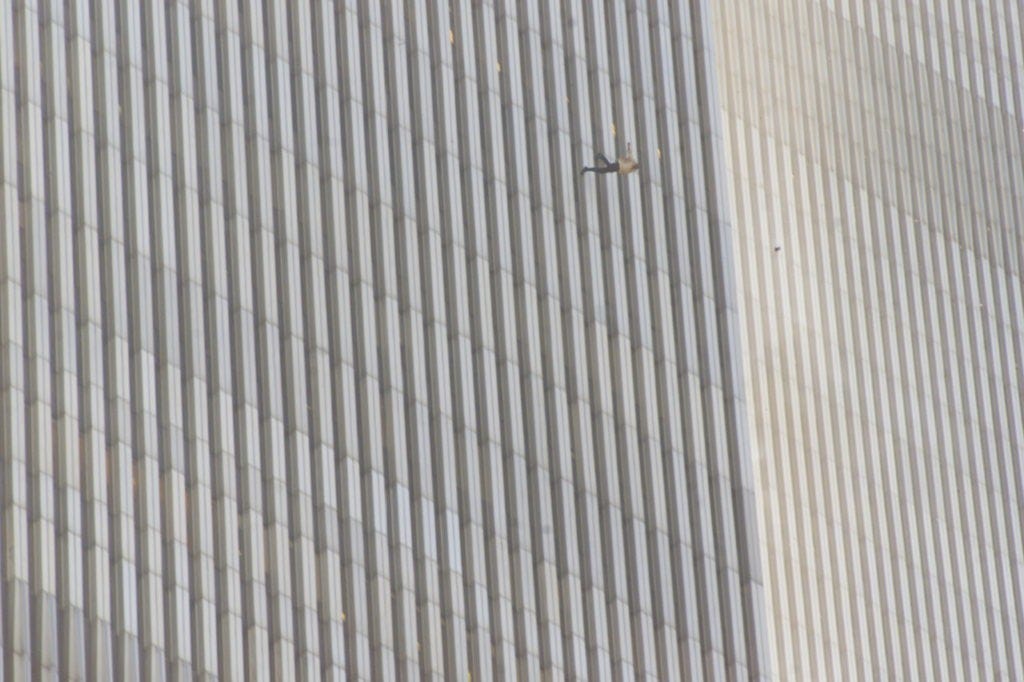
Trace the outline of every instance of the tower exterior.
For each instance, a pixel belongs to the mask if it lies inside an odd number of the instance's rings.
[[[747,0],[713,3],[717,65],[735,229],[736,265],[753,461],[755,469],[772,668],[780,679],[988,680],[1024,678],[1024,536],[1024,293],[1021,272],[1024,257],[1024,8],[1018,0],[984,0],[976,2]]]
[[[164,0],[10,0],[0,3],[0,666],[1,679],[318,678],[984,679],[1024,679],[1024,532],[1024,11],[1017,0],[935,3],[906,0],[430,0]],[[614,160],[632,142],[639,172],[579,175],[599,152]]]
[[[59,678],[387,679],[756,678],[769,674],[729,220],[707,2],[267,0],[6,0],[0,4],[0,655],[4,680]],[[631,140],[641,169],[629,176],[579,176],[597,152],[617,157]]]

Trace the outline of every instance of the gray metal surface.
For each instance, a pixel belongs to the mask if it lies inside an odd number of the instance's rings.
[[[749,462],[727,205],[706,2],[412,2],[8,0],[0,3],[0,516],[3,679],[197,677],[256,680],[329,677],[474,679],[759,677],[767,673],[752,471]],[[642,168],[628,177],[578,177],[597,151],[619,153],[631,140]]]
[[[772,667],[780,679],[1024,680],[1024,539],[1020,530],[1024,512],[1024,309],[1021,270],[1024,249],[1024,35],[1020,0],[982,0],[967,2],[752,0],[714,3],[719,81],[734,210],[736,259],[752,449],[758,490]]]

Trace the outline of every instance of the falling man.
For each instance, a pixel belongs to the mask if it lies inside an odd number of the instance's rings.
[[[631,143],[627,143],[626,155],[618,158],[616,162],[609,162],[607,158],[601,153],[596,154],[595,159],[596,165],[592,167],[584,167],[581,172],[581,175],[589,171],[597,173],[611,173],[616,172],[624,175],[638,170],[639,164],[633,156],[631,147]]]

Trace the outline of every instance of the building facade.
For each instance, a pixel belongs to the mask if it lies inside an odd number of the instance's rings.
[[[762,678],[770,674],[729,216],[707,2],[249,0],[8,0],[0,4],[0,607],[3,679],[314,679],[321,677],[476,679]],[[631,176],[579,176],[596,152],[619,153],[632,141],[642,168]]]
[[[736,266],[751,438],[760,521],[768,632],[773,670],[780,679],[1024,680],[1024,536],[1024,287],[1024,8],[1019,1],[921,2],[914,0],[745,0],[713,3],[718,78],[735,226]]]
[[[2,679],[325,678],[1010,679],[1024,678],[1024,372],[1024,20],[1019,2],[606,0],[438,0],[170,0],[163,2],[12,0],[0,4],[0,666]],[[631,140],[642,167],[632,176],[579,176],[597,152],[619,154]]]

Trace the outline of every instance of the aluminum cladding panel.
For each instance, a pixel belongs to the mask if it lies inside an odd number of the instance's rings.
[[[3,677],[314,679],[319,677],[491,679],[766,676],[761,583],[740,369],[728,215],[705,2],[435,2],[14,0],[0,3],[0,526]],[[627,176],[578,174],[598,153],[619,154],[632,141],[641,171]]]

